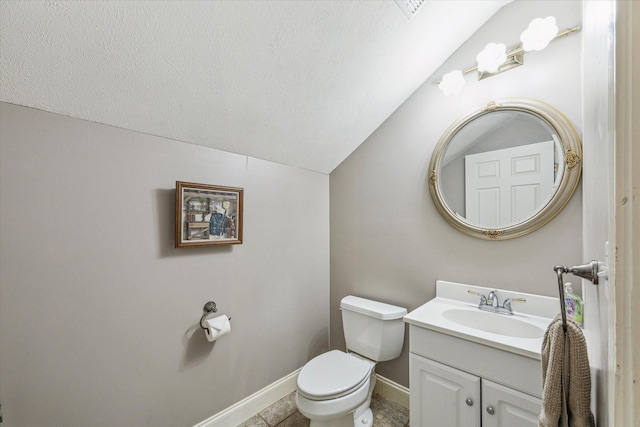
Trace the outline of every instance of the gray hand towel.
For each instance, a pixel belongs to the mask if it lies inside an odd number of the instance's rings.
[[[538,427],[595,427],[594,417],[590,409],[591,385],[590,371],[585,338],[579,326],[568,319],[566,335],[563,330],[561,317],[559,314],[549,326],[544,336],[541,354],[542,358],[543,391],[542,400],[542,411],[539,417]]]

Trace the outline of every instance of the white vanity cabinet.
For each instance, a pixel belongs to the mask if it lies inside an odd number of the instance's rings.
[[[482,427],[506,427],[510,426],[529,427],[538,427],[538,416],[541,410],[541,399],[515,390],[487,380],[482,380]]]
[[[481,391],[481,381],[478,377],[411,353],[410,358],[410,425],[424,427],[440,427],[444,426],[457,427],[481,427],[480,403]]]
[[[416,326],[410,324],[410,425],[424,427],[537,427],[537,420],[541,407],[541,372],[540,361]]]
[[[436,284],[436,297],[406,315],[404,320],[409,326],[410,372],[410,426],[415,427],[536,427],[541,407],[542,386],[541,349],[545,330],[556,315],[559,302],[557,298],[482,287],[438,280]],[[490,294],[504,303],[494,306],[482,305],[488,298],[482,296]],[[520,303],[516,312],[504,306],[506,300]]]

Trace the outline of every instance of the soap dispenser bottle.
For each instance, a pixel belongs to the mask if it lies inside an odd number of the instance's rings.
[[[583,327],[583,301],[580,296],[576,295],[573,291],[572,284],[567,282],[564,286],[565,294],[565,306],[567,317],[568,318],[576,323],[581,327]]]

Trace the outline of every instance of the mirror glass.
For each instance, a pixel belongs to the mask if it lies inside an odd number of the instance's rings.
[[[581,154],[579,137],[572,124],[558,111],[546,104],[531,100],[512,100],[491,103],[478,109],[452,125],[441,138],[432,156],[430,170],[430,191],[438,209],[450,223],[468,234],[487,239],[503,239],[517,237],[541,227],[560,211],[574,192],[580,176],[579,158]]]

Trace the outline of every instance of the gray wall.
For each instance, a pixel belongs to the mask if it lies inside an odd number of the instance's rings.
[[[547,225],[534,233],[512,240],[491,242],[468,237],[449,226],[436,210],[429,196],[427,185],[427,169],[431,153],[441,135],[450,124],[482,104],[496,99],[513,98],[535,98],[551,104],[563,112],[581,133],[581,33],[555,41],[543,51],[526,54],[524,66],[479,82],[472,76],[466,76],[467,84],[462,95],[444,97],[434,84],[446,72],[473,66],[476,54],[489,42],[505,42],[508,46],[518,43],[520,34],[533,18],[554,15],[561,30],[581,23],[580,1],[518,1],[505,6],[408,99],[366,142],[330,175],[331,223],[331,348],[345,348],[338,301],[349,293],[401,305],[412,310],[435,296],[435,280],[442,279],[553,296],[557,295],[557,283],[552,267],[557,264],[580,264],[582,256],[582,202],[580,187],[566,208]],[[408,357],[406,344],[400,359],[379,364],[378,373],[403,385],[408,386]]]
[[[185,426],[195,424],[301,367],[308,359],[328,348],[329,248],[329,179],[326,175],[12,105],[0,104],[0,397],[7,426]],[[235,246],[174,249],[174,189],[176,180],[241,187],[245,189],[244,244]],[[221,312],[232,316],[232,333],[214,344],[207,342],[198,324],[204,303],[215,299]]]

